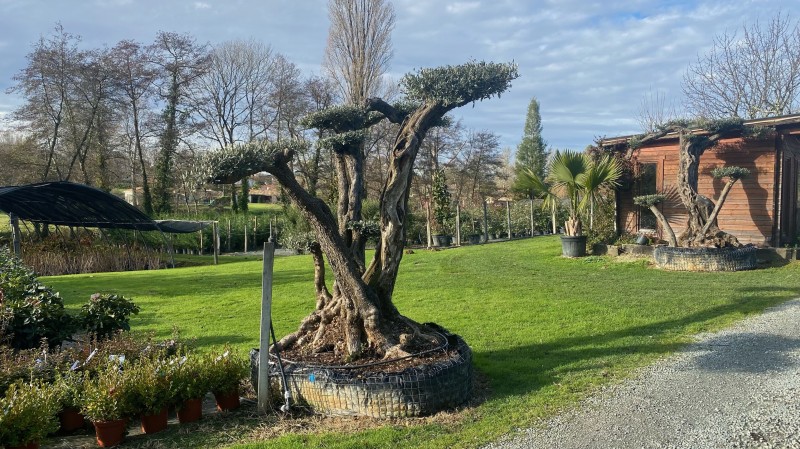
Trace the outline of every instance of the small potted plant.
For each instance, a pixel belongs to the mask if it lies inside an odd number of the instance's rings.
[[[239,355],[234,353],[226,347],[225,351],[219,356],[212,359],[209,369],[210,388],[215,397],[218,410],[223,411],[238,408],[240,404],[239,395],[239,386],[242,380],[247,377],[249,368],[247,360]]]
[[[123,440],[126,432],[128,417],[131,411],[131,394],[127,372],[121,370],[119,364],[111,363],[99,371],[95,377],[87,380],[84,386],[80,410],[95,426],[97,441],[101,447],[110,447],[120,444]]]
[[[190,354],[179,358],[175,358],[170,361],[172,368],[172,378],[173,400],[177,410],[178,419],[180,423],[187,423],[199,420],[202,416],[202,399],[210,389],[209,372],[210,366],[214,363],[210,356],[202,357],[194,354]]]
[[[80,412],[81,399],[84,387],[84,383],[88,375],[85,371],[70,370],[65,372],[56,371],[55,379],[53,384],[58,394],[58,400],[60,408],[58,415],[60,423],[60,430],[63,432],[72,432],[84,427],[85,422],[85,418]]]
[[[4,398],[0,398],[0,441],[4,442],[7,449],[38,449],[40,441],[48,434],[56,431],[59,427],[56,415],[59,407],[57,390],[51,386],[38,381],[31,383],[17,382],[9,386]]]
[[[141,427],[143,432],[147,434],[159,432],[167,428],[168,416],[168,405],[173,401],[173,390],[171,386],[172,378],[172,370],[169,364],[156,357],[150,358],[146,357],[138,360],[126,373],[131,396],[131,408],[134,413],[141,415]]]

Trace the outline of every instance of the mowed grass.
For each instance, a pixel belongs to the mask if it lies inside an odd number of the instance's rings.
[[[488,385],[488,400],[446,419],[389,421],[376,429],[354,432],[317,433],[301,432],[232,446],[241,449],[313,447],[338,448],[475,447],[569,407],[601,385],[617,381],[635,370],[685,345],[694,334],[723,327],[750,314],[800,295],[800,264],[738,273],[677,273],[651,269],[643,260],[622,262],[596,256],[574,260],[561,258],[558,237],[540,237],[533,239],[432,252],[420,251],[405,256],[394,299],[401,312],[419,321],[433,321],[463,336],[473,349],[475,365]],[[76,307],[95,291],[117,292],[133,298],[143,310],[132,322],[134,330],[151,330],[166,338],[176,326],[183,336],[196,337],[199,345],[212,346],[230,342],[243,350],[257,345],[261,274],[261,261],[225,261],[223,265],[145,272],[69,276],[45,278],[45,282],[61,292],[70,307]],[[313,308],[312,266],[309,256],[276,259],[273,315],[278,335],[294,330],[301,319]],[[215,435],[195,435],[192,447],[217,447]],[[241,435],[266,434],[245,429]]]

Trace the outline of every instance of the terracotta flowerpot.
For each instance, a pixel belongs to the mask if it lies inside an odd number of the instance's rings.
[[[40,446],[38,441],[33,441],[35,442],[30,442],[24,445],[14,446],[6,446],[5,445],[6,449],[39,449]]]
[[[183,402],[177,412],[178,419],[180,424],[194,422],[198,420],[202,417],[202,400],[198,398],[199,399],[190,399]]]
[[[95,427],[97,443],[101,447],[110,447],[118,445],[123,441],[126,431],[127,423],[127,419],[116,419],[118,420],[102,421],[97,421],[93,423]]]
[[[141,428],[143,433],[148,434],[156,433],[164,430],[167,428],[168,418],[168,410],[165,406],[158,414],[142,415],[141,420]]]
[[[216,401],[218,411],[224,411],[233,410],[239,408],[240,404],[240,399],[237,390],[227,393],[213,393]]]
[[[60,429],[64,432],[71,432],[83,428],[85,422],[84,417],[77,408],[69,407],[64,409],[59,413]]]

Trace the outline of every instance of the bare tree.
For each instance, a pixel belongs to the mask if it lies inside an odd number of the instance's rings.
[[[655,90],[651,88],[641,99],[637,113],[637,119],[643,132],[649,132],[657,130],[659,126],[670,121],[677,119],[679,115],[674,99],[667,99],[666,92],[659,90]]]
[[[690,111],[696,116],[710,118],[738,117],[748,119],[784,115],[798,111],[798,95],[800,91],[800,28],[789,16],[777,14],[764,26],[759,22],[743,27],[740,36],[735,32],[726,33],[716,38],[710,52],[698,58],[688,69],[683,78],[683,89]]]
[[[207,69],[210,57],[207,45],[198,44],[194,38],[187,34],[159,32],[152,48],[155,53],[155,61],[161,69],[161,83],[159,87],[159,93],[165,104],[163,115],[163,128],[160,134],[160,149],[156,164],[155,186],[153,192],[154,202],[153,207],[155,212],[169,212],[171,208],[170,196],[173,185],[173,159],[180,141],[181,127],[186,121],[189,112],[181,109],[184,105],[190,84],[204,73]]]
[[[389,63],[393,55],[391,40],[391,34],[394,27],[395,17],[392,5],[384,0],[329,0],[329,16],[331,23],[325,55],[324,66],[330,76],[336,83],[345,102],[359,106],[369,97],[378,94],[381,78],[389,68]]]
[[[146,162],[144,149],[145,135],[143,124],[143,114],[150,110],[155,92],[154,85],[158,75],[156,68],[152,63],[153,58],[150,53],[151,49],[134,41],[122,40],[111,49],[110,59],[116,73],[114,77],[119,91],[119,102],[124,115],[125,133],[129,138],[131,153],[130,162],[131,178],[130,182],[134,195],[134,204],[136,204],[136,189],[137,185],[136,174],[138,166],[142,179],[143,201],[142,205],[146,214],[153,214],[152,197],[148,180],[148,166]]]

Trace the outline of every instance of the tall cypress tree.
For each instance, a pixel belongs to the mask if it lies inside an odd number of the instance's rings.
[[[541,133],[542,131],[541,118],[539,110],[539,104],[536,98],[532,98],[529,104],[528,108],[523,137],[520,143],[517,147],[515,166],[515,171],[516,179],[519,179],[521,171],[525,168],[529,169],[542,179],[544,179],[548,153],[546,142],[543,139]]]

